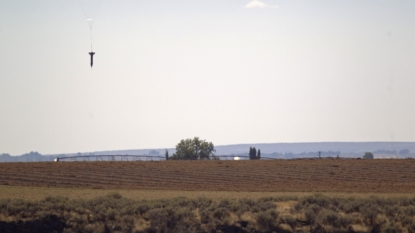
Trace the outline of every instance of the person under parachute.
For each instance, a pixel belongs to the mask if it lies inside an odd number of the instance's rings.
[[[95,53],[96,52],[92,52],[92,51],[89,53],[90,57],[90,61],[91,69],[93,66],[93,57]]]
[[[93,64],[93,57],[95,54],[95,52],[93,52],[92,41],[92,24],[94,20],[92,19],[87,19],[87,21],[90,27],[91,39],[91,52],[87,53],[90,55],[90,64],[92,70]]]

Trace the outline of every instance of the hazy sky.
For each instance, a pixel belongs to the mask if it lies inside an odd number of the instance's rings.
[[[415,141],[415,0],[309,0],[305,1],[287,0],[185,0],[164,1],[156,0],[102,0],[93,25],[94,66],[91,71],[89,63],[90,41],[90,30],[86,19],[93,16],[95,0],[0,0],[0,153],[20,154],[35,150],[43,154],[143,148],[172,148],[182,139],[197,136],[219,145],[243,143],[346,141]]]

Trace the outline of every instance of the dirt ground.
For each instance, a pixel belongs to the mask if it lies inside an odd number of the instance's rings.
[[[415,160],[409,159],[362,160],[350,159],[302,159],[298,160],[227,161],[174,161],[144,162],[50,162],[26,163],[0,163],[0,186],[16,186],[39,187],[97,189],[119,190],[160,190],[183,191],[216,191],[251,192],[325,192],[378,193],[415,193]]]

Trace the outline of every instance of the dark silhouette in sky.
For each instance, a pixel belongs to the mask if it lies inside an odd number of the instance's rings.
[[[89,53],[91,57],[91,62],[90,60],[91,69],[93,65],[93,57],[95,53],[96,52],[91,52]]]

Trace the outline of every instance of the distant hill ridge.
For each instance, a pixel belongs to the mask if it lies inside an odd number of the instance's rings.
[[[263,157],[289,158],[304,157],[315,157],[319,151],[324,155],[336,155],[348,157],[360,157],[367,151],[373,152],[378,157],[415,157],[415,142],[304,142],[300,143],[262,143],[223,145],[215,146],[217,155],[248,155],[250,146],[260,149]],[[37,152],[32,152],[19,156],[11,156],[7,154],[0,154],[0,162],[37,161],[51,161],[58,156],[60,157],[67,156],[73,156],[77,154],[87,155],[91,154],[98,155],[164,155],[166,149],[171,156],[175,152],[175,148],[156,148],[158,149],[141,149],[119,150],[105,151],[83,152],[63,154],[43,155]],[[404,150],[410,153],[399,154]]]

